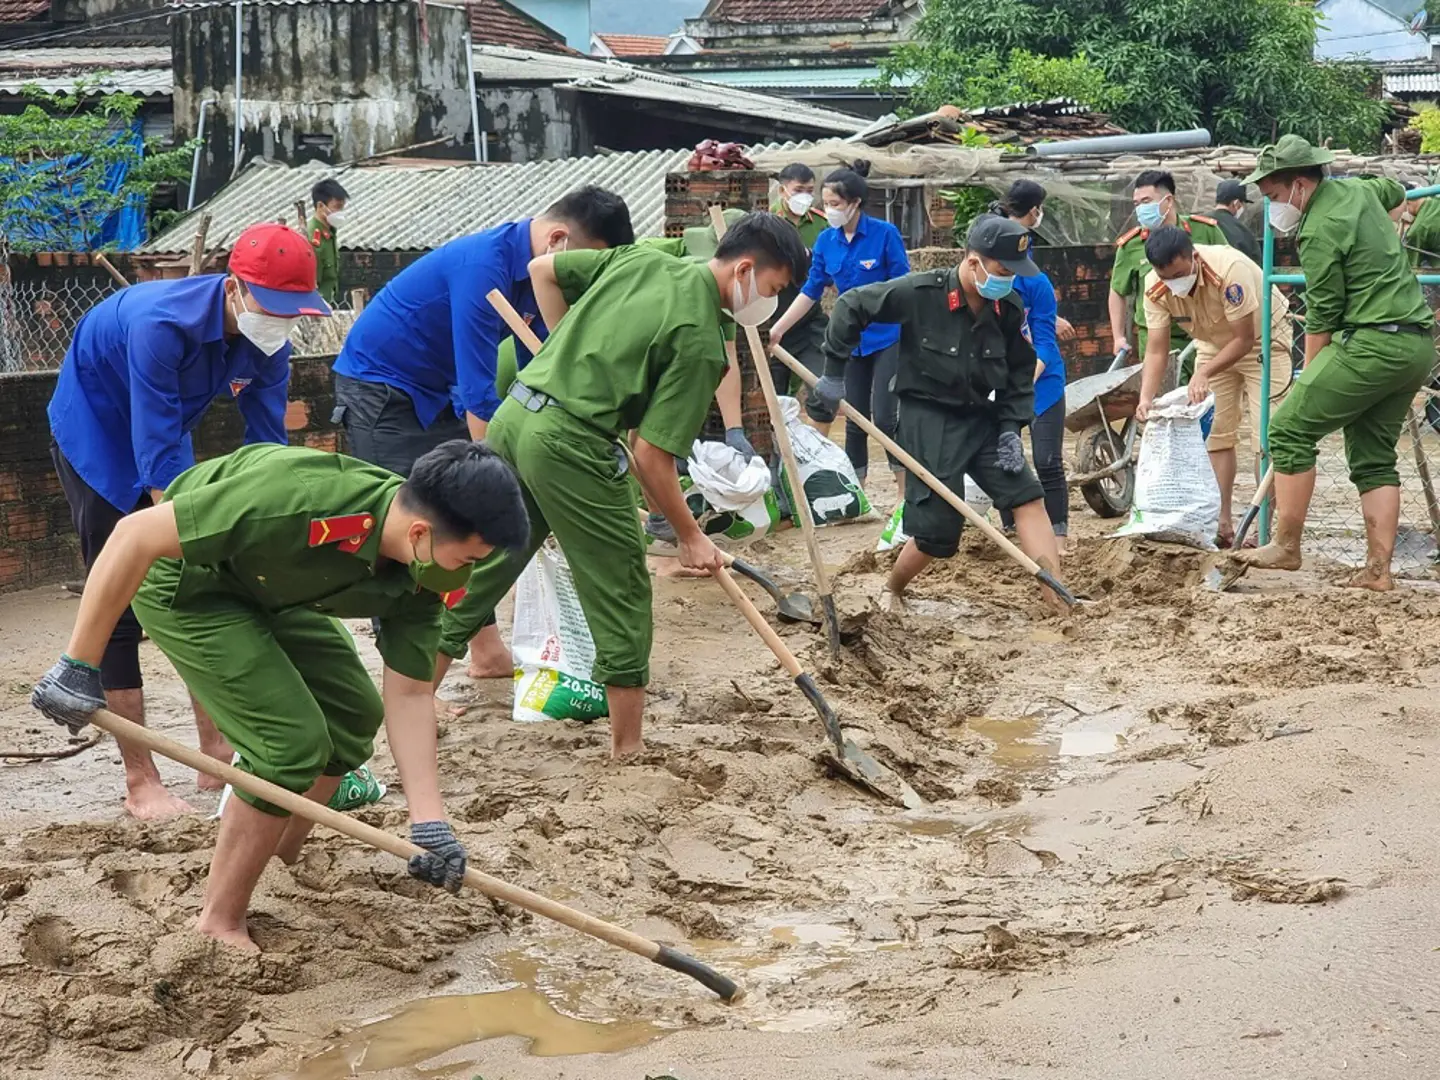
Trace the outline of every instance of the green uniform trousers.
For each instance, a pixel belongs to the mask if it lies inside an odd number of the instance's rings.
[[[240,756],[239,768],[297,794],[308,790],[321,775],[341,776],[373,757],[374,737],[385,717],[381,696],[359,657],[349,633],[337,619],[303,608],[270,613],[242,595],[206,586],[216,572],[200,566],[181,570],[178,560],[157,562],[132,604],[145,633],[163,650],[189,689]],[[234,794],[267,813],[284,816],[289,812],[238,791]]]
[[[1371,329],[1342,331],[1312,359],[1270,421],[1269,446],[1275,470],[1288,476],[1313,469],[1318,457],[1318,441],[1332,432],[1343,429],[1350,479],[1362,494],[1375,488],[1399,485],[1396,446],[1415,393],[1428,379],[1435,361],[1435,345],[1428,327],[1418,332],[1388,332]]]
[[[967,472],[1000,510],[1009,510],[1043,498],[1045,492],[1028,464],[1019,473],[1006,473],[997,461],[998,421],[987,411],[960,409],[904,394],[899,400],[897,441],[958,496],[963,496]],[[903,530],[913,538],[919,551],[934,558],[949,558],[956,554],[965,518],[912,472],[906,471]]]
[[[475,566],[464,598],[444,615],[440,649],[450,657],[464,656],[468,641],[489,618],[546,538],[553,533],[564,551],[595,646],[592,680],[608,686],[629,687],[647,685],[653,631],[651,582],[647,566],[636,487],[625,471],[619,445],[554,404],[533,412],[513,398],[506,398],[490,422],[485,442],[517,470],[531,527],[530,543],[524,552],[496,555]]]

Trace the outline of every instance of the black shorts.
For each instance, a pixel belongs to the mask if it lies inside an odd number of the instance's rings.
[[[428,428],[420,423],[411,398],[402,391],[381,383],[364,382],[336,373],[336,408],[331,421],[344,425],[349,455],[407,476],[416,459],[445,441],[470,438],[467,423],[446,408]]]
[[[959,410],[907,395],[900,397],[898,405],[898,442],[948,487],[963,498],[966,473],[988,494],[998,510],[1009,510],[1043,498],[1044,490],[1028,464],[1018,473],[1006,473],[997,462],[998,421],[989,413],[976,410]],[[903,530],[915,539],[918,550],[933,557],[946,559],[957,553],[964,517],[911,472],[906,473]]]
[[[153,505],[148,491],[130,511],[121,511],[96,492],[78,475],[52,438],[50,450],[78,537],[84,566],[89,570],[123,516]],[[139,657],[139,644],[144,634],[131,609],[127,606],[112,633],[100,664],[102,686],[108,690],[138,689],[143,686]]]

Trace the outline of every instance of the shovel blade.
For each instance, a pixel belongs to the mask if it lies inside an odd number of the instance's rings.
[[[1204,580],[1205,587],[1211,591],[1223,592],[1233,587],[1248,571],[1250,564],[1231,559],[1211,568],[1207,573]]]
[[[821,619],[815,612],[809,597],[798,592],[777,597],[777,614],[782,621],[820,625]]]
[[[896,805],[914,809],[924,805],[923,799],[899,776],[881,764],[842,733],[838,717],[823,697],[809,674],[803,673],[795,678],[796,685],[816,709],[831,743],[828,758],[834,768],[842,775],[857,785]]]

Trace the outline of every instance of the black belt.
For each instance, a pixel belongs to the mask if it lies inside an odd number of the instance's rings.
[[[558,408],[564,409],[557,400],[547,394],[533,390],[519,381],[512,383],[508,391],[508,396],[518,401],[527,411],[538,412],[550,405],[554,405]]]
[[[1410,324],[1388,323],[1386,324],[1373,324],[1345,328],[1350,331],[1361,330],[1371,330],[1386,333],[1399,333],[1430,334],[1430,328],[1419,324]]]

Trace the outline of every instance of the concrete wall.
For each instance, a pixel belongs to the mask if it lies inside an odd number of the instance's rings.
[[[0,592],[41,586],[84,576],[68,507],[56,478],[49,452],[50,433],[46,410],[58,373],[53,371],[0,376]],[[340,431],[328,423],[334,407],[331,357],[301,359],[292,365],[290,403],[285,420],[291,443],[333,451],[343,449]],[[197,457],[203,459],[235,449],[243,438],[243,421],[231,398],[223,396],[215,401],[193,437]]]
[[[546,86],[481,86],[477,88],[481,128],[489,134],[491,160],[520,163],[587,155],[593,151],[593,141],[588,138],[577,100],[578,95]]]
[[[421,40],[417,6],[404,2],[247,5],[243,12],[242,160],[261,155],[292,164],[318,159],[337,163],[437,138],[466,139],[470,129],[469,75],[465,52],[468,30],[463,9],[427,7],[428,40]],[[231,173],[236,115],[234,95],[234,12],[232,7],[181,8],[173,15],[172,42],[175,72],[174,117],[176,141],[196,136],[201,102],[210,97],[197,198],[206,198],[221,186]]]

